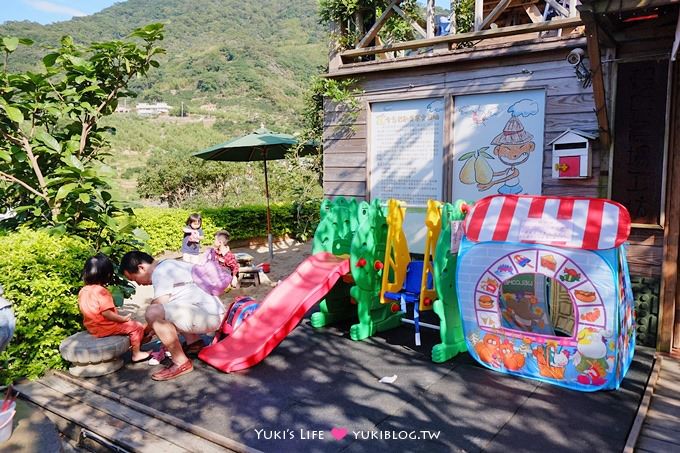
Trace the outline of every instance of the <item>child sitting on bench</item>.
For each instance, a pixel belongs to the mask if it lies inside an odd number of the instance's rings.
[[[150,358],[150,354],[139,350],[145,335],[146,326],[139,322],[131,319],[131,315],[121,316],[117,312],[112,295],[106,287],[112,281],[114,269],[112,263],[108,257],[100,253],[88,259],[85,263],[82,275],[85,285],[78,294],[78,305],[84,319],[84,324],[88,332],[95,337],[104,337],[116,335],[128,335],[130,340],[133,364],[146,361]]]

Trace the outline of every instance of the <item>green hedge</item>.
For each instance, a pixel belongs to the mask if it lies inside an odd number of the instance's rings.
[[[188,217],[193,212],[188,210],[171,208],[140,208],[135,210],[138,226],[144,230],[149,236],[147,243],[147,248],[150,253],[155,256],[166,251],[179,251],[181,246],[183,235],[182,230]],[[203,218],[203,228],[206,235],[213,234],[217,229],[209,219]]]
[[[216,231],[224,229],[230,232],[232,240],[247,239],[266,236],[266,206],[245,206],[237,208],[204,209],[197,211],[202,215],[204,233],[206,237],[204,244],[208,244]],[[188,217],[193,211],[185,209],[165,208],[141,208],[135,210],[139,226],[146,231],[150,238],[147,244],[150,252],[154,255],[167,251],[179,251],[183,235],[182,230]],[[309,202],[303,205],[294,204],[271,204],[272,235],[277,236],[288,235],[297,239],[306,240],[312,236],[319,220],[320,201],[316,202]]]
[[[5,291],[4,297],[13,302],[16,319],[16,328],[14,337],[7,348],[0,356],[0,381],[7,383],[19,377],[37,377],[50,368],[63,368],[63,363],[58,350],[60,342],[66,337],[82,329],[82,320],[77,303],[77,294],[82,285],[80,276],[84,262],[92,253],[91,247],[83,240],[67,236],[55,237],[41,231],[21,230],[0,236],[0,281]]]

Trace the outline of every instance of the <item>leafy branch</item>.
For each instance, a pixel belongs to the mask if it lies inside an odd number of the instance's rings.
[[[93,43],[86,46],[78,45],[68,36],[62,38],[59,45],[42,58],[43,69],[39,72],[8,72],[7,60],[20,44],[31,45],[30,40],[0,36],[0,52],[4,53],[5,66],[0,75],[0,197],[19,214],[5,225],[12,226],[22,224],[38,228],[47,227],[54,232],[80,236],[88,240],[94,249],[114,256],[126,247],[140,246],[146,237],[137,227],[132,210],[127,204],[117,200],[111,195],[109,179],[112,173],[100,159],[106,155],[108,128],[100,126],[99,120],[115,111],[120,97],[135,96],[127,87],[133,78],[146,75],[150,69],[160,66],[155,57],[165,51],[155,44],[163,38],[163,24],[151,24],[133,31],[126,39]],[[130,290],[121,284],[122,292]]]
[[[7,69],[8,58],[20,44],[31,45],[30,41],[12,37],[1,37],[0,50],[5,54],[5,65],[0,77],[0,135],[5,142],[0,142],[1,179],[9,184],[0,186],[0,194],[22,214],[20,221],[41,223],[44,219],[43,212],[47,209],[50,226],[77,225],[74,221],[95,217],[107,210],[102,207],[110,201],[101,196],[91,196],[87,191],[108,189],[108,183],[98,177],[99,158],[104,155],[106,144],[105,129],[98,129],[98,120],[115,111],[119,97],[134,96],[126,87],[134,77],[146,75],[150,68],[160,66],[154,57],[165,52],[154,44],[163,38],[163,24],[151,24],[133,31],[125,40],[94,43],[88,46],[76,45],[68,35],[61,39],[60,47],[45,55],[42,61],[44,68],[42,72],[9,73]],[[103,205],[98,207],[93,204],[93,200],[100,200]],[[141,46],[133,40],[142,40]]]

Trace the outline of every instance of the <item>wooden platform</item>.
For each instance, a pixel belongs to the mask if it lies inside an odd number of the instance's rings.
[[[680,359],[664,356],[658,378],[640,434],[637,440],[635,451],[642,452],[680,452]]]
[[[101,389],[85,381],[74,378],[60,372],[52,372],[39,380],[32,382],[25,382],[15,386],[24,398],[43,408],[46,415],[56,423],[60,431],[86,448],[98,450],[115,447],[124,451],[137,452],[202,452],[258,452],[253,449],[227,438],[130,400],[116,393]]]
[[[516,378],[484,368],[465,353],[441,365],[430,360],[431,347],[439,341],[439,332],[428,330],[422,332],[423,345],[413,347],[412,326],[403,326],[380,334],[365,343],[349,340],[350,323],[318,330],[303,321],[264,362],[246,372],[223,374],[196,359],[193,373],[165,383],[149,379],[156,368],[143,364],[126,366],[114,374],[88,379],[76,379],[54,373],[36,382],[21,385],[26,398],[40,402],[49,416],[60,419],[59,430],[76,439],[90,439],[92,433],[127,451],[248,451],[248,447],[268,452],[366,452],[425,451],[435,453],[461,451],[561,453],[578,452],[619,453],[623,449],[650,374],[653,352],[647,347],[638,350],[621,388],[612,392],[579,392],[532,380]],[[435,432],[439,438],[390,440],[347,436],[339,441],[332,436],[332,427],[345,427],[357,432]],[[296,438],[279,439],[261,434],[293,431]],[[395,384],[380,384],[378,377],[398,375]],[[314,439],[304,433],[325,433]]]

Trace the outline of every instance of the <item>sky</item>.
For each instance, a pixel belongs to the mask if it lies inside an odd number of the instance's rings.
[[[89,15],[99,11],[115,3],[123,1],[124,0],[0,0],[0,23],[12,20],[28,20],[44,24],[55,22],[68,20],[74,17]],[[441,7],[448,8],[450,4],[450,0],[436,0],[436,4]]]
[[[68,20],[74,17],[92,14],[122,0],[0,0],[0,23],[12,20],[28,20],[44,24],[55,22]]]

